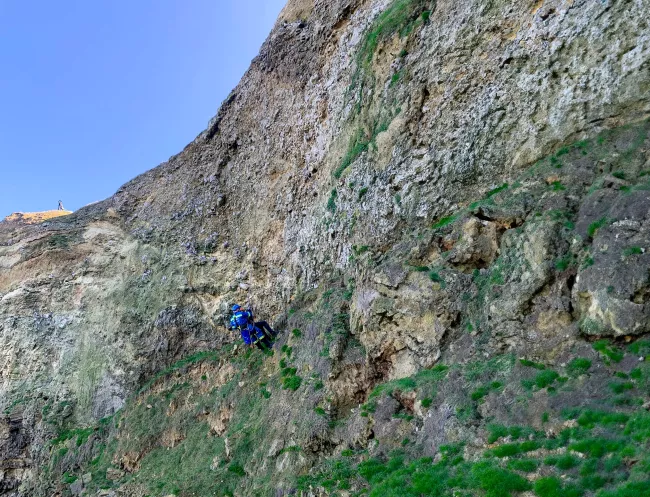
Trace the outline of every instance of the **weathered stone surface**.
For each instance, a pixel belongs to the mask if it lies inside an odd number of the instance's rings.
[[[0,472],[0,495],[56,495],[64,471],[76,471],[97,457],[100,437],[118,441],[111,475],[118,486],[123,472],[138,473],[154,446],[172,451],[189,440],[219,439],[224,455],[212,455],[204,471],[252,472],[233,465],[239,455],[231,453],[253,428],[262,461],[259,471],[274,468],[278,491],[295,491],[288,475],[307,470],[324,454],[340,453],[348,445],[382,453],[380,440],[398,444],[409,436],[433,456],[442,443],[468,440],[478,447],[483,435],[462,425],[459,414],[472,415],[457,393],[467,380],[456,375],[427,412],[406,391],[381,401],[373,415],[360,409],[374,385],[413,376],[440,361],[484,361],[498,352],[568,363],[583,334],[602,336],[640,335],[649,332],[650,244],[646,171],[650,169],[648,130],[650,65],[649,4],[641,1],[445,1],[416,3],[430,14],[414,11],[398,28],[369,45],[368,32],[381,28],[394,4],[388,0],[290,0],[250,69],[203,132],[176,157],[124,185],[109,199],[44,224],[0,223],[0,413],[0,460],[8,461]],[[246,364],[246,349],[229,346],[240,338],[222,328],[230,303],[250,303],[259,315],[301,333],[280,335],[274,358]],[[223,390],[241,389],[247,402],[264,398],[275,415],[232,435],[239,405],[222,405]],[[98,421],[117,412],[139,410],[135,420],[192,419],[134,441],[131,424],[108,428]],[[77,449],[75,438],[57,443],[64,456],[54,461],[47,441],[72,428],[98,427]],[[499,392],[489,392],[483,405],[504,419],[530,419],[529,411],[499,409]],[[120,496],[144,496],[152,492],[133,480],[120,489]],[[226,354],[205,364],[193,355],[207,350]],[[420,432],[404,418],[421,414]],[[534,398],[534,414],[552,401]],[[595,399],[603,376],[587,390]],[[39,469],[51,466],[52,481]],[[206,432],[188,433],[196,425]]]
[[[650,332],[650,256],[648,244],[650,237],[650,208],[647,191],[637,191],[624,196],[617,196],[611,189],[603,192],[596,192],[582,208],[577,226],[585,237],[593,238],[593,248],[589,265],[578,273],[575,290],[581,317],[581,329],[586,333],[600,336],[611,335],[616,336],[637,335]]]

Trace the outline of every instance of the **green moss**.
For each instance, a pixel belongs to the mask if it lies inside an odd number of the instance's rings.
[[[296,328],[292,330],[292,335],[297,339],[302,337],[302,333],[300,329]]]

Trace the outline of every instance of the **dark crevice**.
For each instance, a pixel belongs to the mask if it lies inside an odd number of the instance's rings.
[[[645,305],[650,303],[650,286],[646,285],[636,291],[632,296],[631,301],[636,304]]]

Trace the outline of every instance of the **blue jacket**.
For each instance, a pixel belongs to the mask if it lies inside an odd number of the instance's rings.
[[[230,325],[231,329],[239,329],[247,327],[253,320],[253,315],[251,311],[247,310],[248,311],[240,310],[235,312],[232,316],[230,320]]]
[[[255,326],[253,320],[253,315],[251,311],[245,311],[241,310],[234,313],[230,320],[230,329],[239,329],[243,340],[248,345],[254,344],[265,336],[263,331]]]

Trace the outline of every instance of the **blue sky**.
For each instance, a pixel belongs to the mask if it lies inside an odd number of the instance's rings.
[[[222,102],[244,73],[274,24],[286,0],[34,0],[0,0],[0,219],[15,211],[31,212],[56,208],[58,199],[62,199],[66,208],[73,210],[111,195],[125,182],[177,154],[203,130]]]

